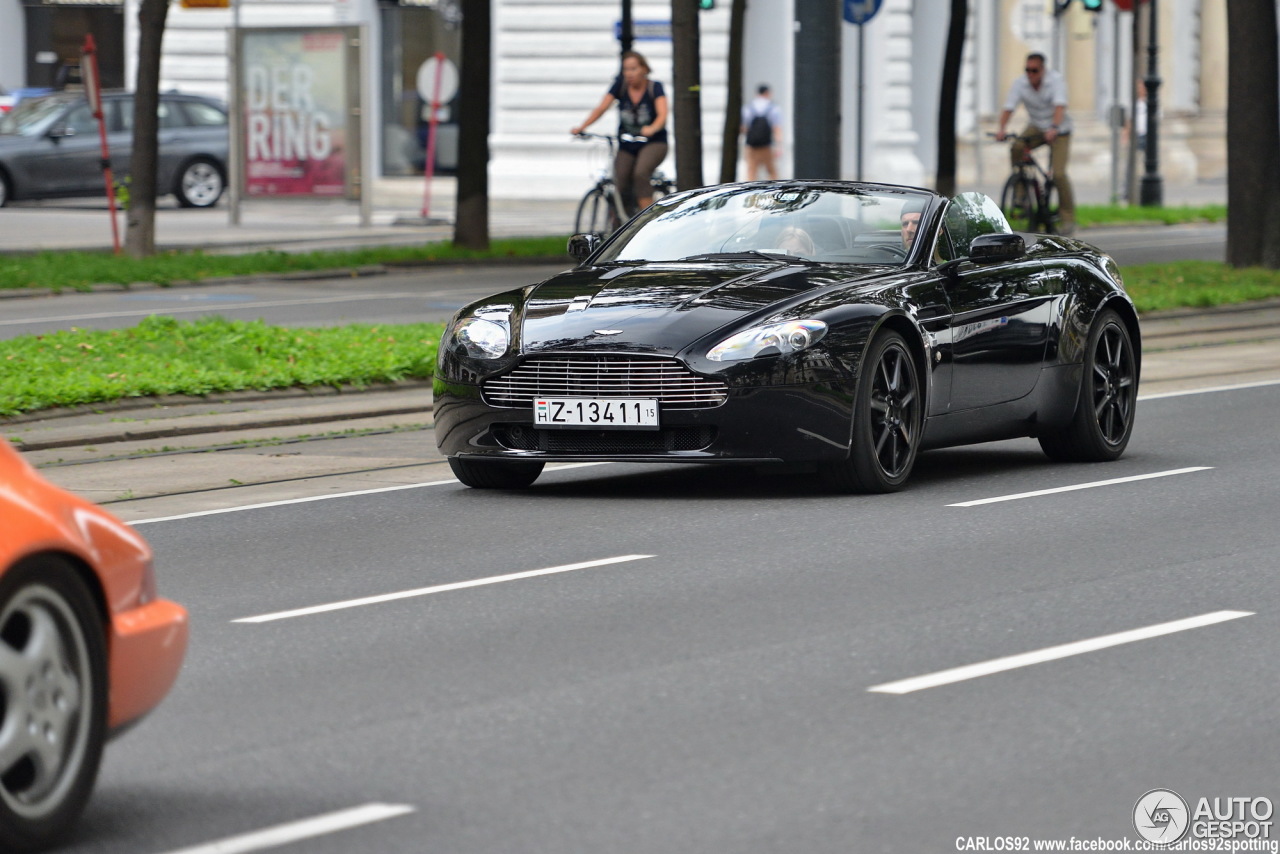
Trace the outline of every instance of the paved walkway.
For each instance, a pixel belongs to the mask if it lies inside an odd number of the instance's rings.
[[[433,178],[428,221],[422,217],[426,184],[423,178],[383,178],[375,183],[370,226],[362,226],[358,203],[266,200],[245,200],[239,225],[232,225],[226,200],[212,210],[179,209],[170,197],[161,200],[156,222],[157,245],[163,249],[203,249],[207,251],[241,251],[254,248],[272,248],[287,252],[353,248],[370,245],[406,245],[452,240],[456,192],[454,177]],[[16,203],[0,211],[0,252],[68,249],[109,250],[113,242],[107,205],[93,198],[44,202]],[[493,237],[568,235],[573,230],[577,201],[490,199],[490,232]],[[1166,205],[1225,203],[1226,187],[1222,182],[1166,186]],[[1110,187],[1085,185],[1077,187],[1078,204],[1107,203]],[[983,188],[989,195],[998,196],[1000,186]],[[119,218],[122,238],[124,225],[122,214]]]

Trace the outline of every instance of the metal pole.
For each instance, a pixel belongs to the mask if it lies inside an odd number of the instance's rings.
[[[241,202],[243,143],[243,107],[241,99],[240,62],[240,8],[243,0],[230,0],[233,11],[233,22],[229,40],[230,88],[228,103],[230,107],[229,133],[228,200],[229,224],[237,227],[241,222]]]
[[[1148,0],[1149,32],[1147,49],[1148,57],[1147,75],[1145,79],[1146,95],[1147,129],[1145,147],[1145,169],[1140,188],[1140,205],[1145,206],[1163,206],[1163,181],[1159,171],[1159,97],[1158,92],[1161,81],[1158,71],[1157,22],[1157,0]]]
[[[632,50],[633,42],[633,29],[632,0],[621,0],[620,43],[620,52],[626,52]]]
[[[1120,48],[1120,10],[1115,6],[1112,10],[1112,106],[1110,112],[1111,136],[1111,186],[1110,199],[1112,204],[1118,204],[1120,193],[1120,135],[1123,124],[1123,109],[1121,97],[1120,68],[1121,53]],[[1135,132],[1131,122],[1130,136]]]
[[[857,152],[855,176],[858,181],[863,181],[863,154],[865,142],[864,125],[865,110],[864,105],[864,87],[865,64],[864,59],[865,37],[865,23],[858,26],[858,40],[857,44],[858,60],[857,106]]]

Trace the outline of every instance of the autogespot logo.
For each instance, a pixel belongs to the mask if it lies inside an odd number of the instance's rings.
[[[1142,796],[1134,806],[1133,821],[1136,830],[1143,839],[1154,843],[1169,844],[1179,841],[1188,831],[1190,815],[1186,801],[1174,791],[1165,789],[1153,789]]]

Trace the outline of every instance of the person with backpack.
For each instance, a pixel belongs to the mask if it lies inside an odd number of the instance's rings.
[[[782,112],[771,99],[771,89],[766,83],[758,86],[757,95],[750,104],[743,107],[742,114],[741,132],[745,138],[745,158],[747,169],[747,180],[756,181],[762,166],[770,179],[777,179],[776,156],[775,148],[781,145]]]
[[[669,149],[667,132],[665,127],[669,112],[668,102],[662,83],[649,80],[650,66],[639,52],[627,51],[622,54],[621,72],[601,101],[582,124],[571,129],[573,135],[581,133],[604,114],[616,102],[619,106],[619,142],[614,164],[615,183],[627,202],[629,211],[633,200],[641,210],[652,204],[654,192],[651,183],[651,175],[667,155]]]

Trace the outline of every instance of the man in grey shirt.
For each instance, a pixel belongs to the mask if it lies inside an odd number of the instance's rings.
[[[1026,58],[1025,75],[1014,80],[1000,115],[996,138],[1002,141],[1007,138],[1006,127],[1017,105],[1024,104],[1028,115],[1028,124],[1011,149],[1011,163],[1016,166],[1022,159],[1026,151],[1047,144],[1050,148],[1052,172],[1059,196],[1059,233],[1070,235],[1075,231],[1075,211],[1073,190],[1068,173],[1072,124],[1067,111],[1067,90],[1064,78],[1059,72],[1046,69],[1044,54],[1034,51]]]

